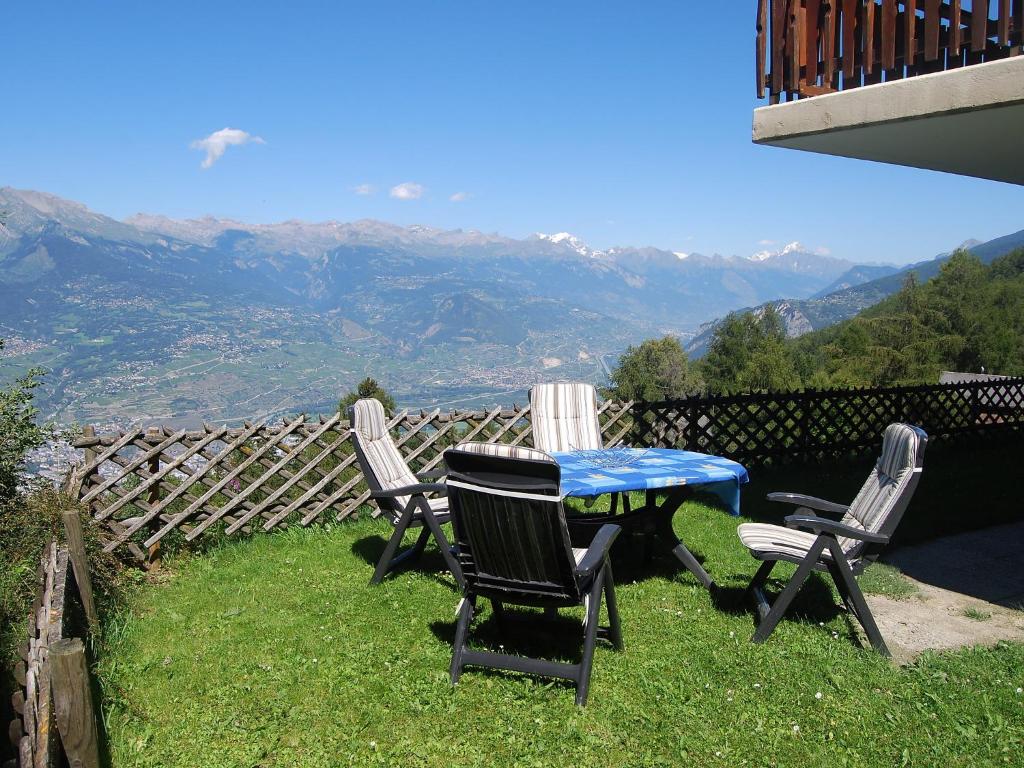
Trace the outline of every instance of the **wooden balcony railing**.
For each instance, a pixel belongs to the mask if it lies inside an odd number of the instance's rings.
[[[802,0],[758,0],[757,14],[756,59],[757,96],[774,103],[975,64],[1021,54],[1024,37],[1024,0]]]

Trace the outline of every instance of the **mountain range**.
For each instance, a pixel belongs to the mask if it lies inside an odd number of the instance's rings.
[[[732,310],[782,298],[806,299],[838,285],[856,285],[895,268],[860,265],[805,249],[797,243],[747,258],[628,247],[596,250],[568,232],[517,239],[475,231],[400,226],[372,220],[254,224],[215,218],[180,220],[142,213],[121,222],[50,194],[4,188],[0,190],[0,302],[0,336],[9,339],[0,366],[4,376],[38,363],[50,370],[43,398],[46,413],[61,420],[251,418],[329,407],[363,375],[376,375],[404,401],[415,405],[508,402],[540,378],[601,379],[624,347],[656,334],[692,335],[704,321]]]

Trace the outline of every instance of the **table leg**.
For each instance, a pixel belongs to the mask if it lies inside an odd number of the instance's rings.
[[[715,586],[714,581],[694,556],[675,534],[672,524],[673,518],[682,503],[692,496],[690,489],[684,486],[675,488],[669,493],[660,506],[656,506],[653,492],[648,491],[648,506],[653,510],[657,510],[655,515],[657,535],[671,547],[673,553],[677,558],[706,588],[710,589]]]

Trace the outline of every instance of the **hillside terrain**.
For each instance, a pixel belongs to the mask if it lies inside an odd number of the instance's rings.
[[[729,310],[787,297],[805,299],[833,285],[873,277],[876,269],[807,251],[797,244],[749,257],[690,254],[643,248],[594,249],[567,233],[516,239],[481,232],[394,225],[376,221],[257,224],[210,218],[180,221],[143,213],[120,222],[48,193],[0,189],[0,302],[0,336],[9,340],[0,360],[0,375],[8,377],[37,364],[50,371],[39,400],[45,415],[60,421],[103,422],[146,419],[219,421],[330,409],[338,396],[366,374],[380,379],[403,402],[422,406],[510,402],[540,378],[577,378],[599,382],[627,345],[664,333],[688,337],[708,318]]]
[[[821,292],[807,299],[790,298],[769,302],[778,312],[784,321],[789,337],[795,338],[812,331],[824,329],[851,318],[898,292],[910,274],[919,282],[925,282],[937,276],[943,266],[951,257],[951,252],[898,269],[886,266],[860,265],[854,267]],[[968,251],[986,265],[1024,245],[1024,230],[986,242],[970,240],[960,245],[960,249]],[[704,324],[686,345],[687,352],[695,358],[703,355],[721,318],[717,318]],[[763,312],[763,305],[744,308],[756,312]]]

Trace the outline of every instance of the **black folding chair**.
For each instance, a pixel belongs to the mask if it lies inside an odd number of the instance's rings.
[[[572,547],[559,494],[560,466],[545,453],[533,449],[470,443],[445,451],[448,495],[458,558],[463,575],[463,599],[460,605],[450,673],[453,684],[457,683],[464,667],[472,665],[565,679],[576,683],[576,704],[586,704],[596,639],[609,639],[617,651],[623,647],[608,550],[621,529],[615,525],[602,525],[588,548]],[[499,618],[506,604],[540,607],[551,613],[563,607],[585,605],[583,652],[578,665],[469,649],[467,640],[478,598],[489,599]],[[598,627],[602,593],[606,601],[609,626]]]
[[[771,493],[768,500],[797,506],[796,514],[785,517],[785,526],[753,523],[738,526],[739,539],[762,564],[750,584],[749,591],[756,601],[760,621],[752,640],[761,643],[771,634],[812,571],[829,572],[850,614],[859,620],[873,647],[888,656],[888,649],[855,578],[869,565],[876,560],[893,535],[919,482],[928,435],[918,427],[897,423],[888,426],[883,436],[882,455],[850,507],[794,493]],[[772,605],[768,602],[763,588],[773,568],[781,560],[799,565],[795,573]],[[816,512],[843,515],[840,521],[818,516]]]
[[[418,558],[422,554],[429,538],[433,537],[456,581],[462,579],[458,566],[441,526],[449,520],[448,502],[445,496],[446,488],[443,483],[424,482],[430,478],[413,475],[388,433],[383,407],[375,398],[359,399],[349,410],[354,447],[360,467],[373,498],[395,528],[378,562],[370,582],[377,585],[389,573],[405,562]],[[397,553],[407,530],[421,528],[416,544],[402,552]]]

